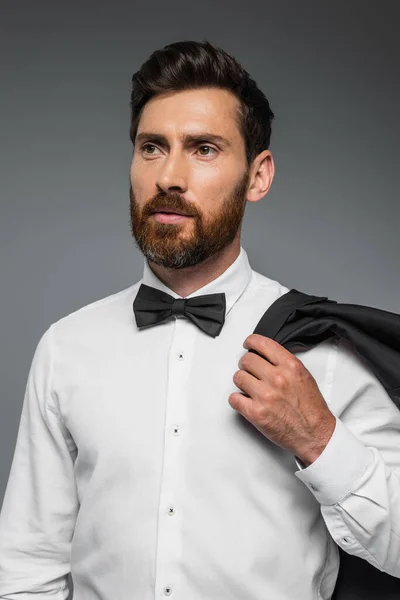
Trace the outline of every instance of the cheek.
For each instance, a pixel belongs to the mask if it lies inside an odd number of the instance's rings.
[[[216,202],[220,201],[225,197],[232,186],[232,181],[218,170],[209,168],[208,170],[205,170],[192,172],[190,180],[188,183],[190,191],[197,200],[204,206],[215,207]]]
[[[145,166],[142,161],[138,158],[133,158],[131,165],[130,170],[131,177],[136,178],[140,178],[145,171]]]
[[[132,188],[136,200],[139,201],[147,196],[151,195],[152,185],[152,179],[144,173],[142,169],[136,164],[132,163],[129,174],[130,180],[130,184]]]
[[[151,161],[147,163],[141,160],[139,156],[134,154],[132,160],[130,167],[130,176],[131,182],[135,182],[136,184],[145,179],[146,175],[148,176],[151,171],[149,170],[148,166]]]
[[[129,172],[129,177],[131,186],[135,189],[137,186],[137,181],[138,179],[137,174],[137,170],[135,165],[132,161]]]

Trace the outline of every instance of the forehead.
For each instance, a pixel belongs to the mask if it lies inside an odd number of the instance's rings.
[[[238,113],[239,101],[229,90],[214,88],[200,88],[202,89],[186,90],[157,95],[150,99],[144,107],[140,118],[137,133],[150,130],[165,135],[175,135],[186,132],[194,133],[204,131],[210,131],[228,138],[233,141],[237,141],[241,136],[238,124]]]

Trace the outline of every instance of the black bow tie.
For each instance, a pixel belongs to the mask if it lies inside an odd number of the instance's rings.
[[[147,327],[158,324],[179,315],[183,316],[190,320],[202,330],[210,336],[215,337],[219,335],[225,320],[226,300],[224,293],[218,293],[198,296],[191,298],[176,298],[156,288],[141,284],[133,305],[137,326],[141,328]]]

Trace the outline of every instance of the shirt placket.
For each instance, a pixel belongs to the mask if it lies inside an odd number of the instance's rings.
[[[194,344],[197,333],[195,325],[183,318],[176,318],[172,324],[173,329],[172,338],[168,360],[168,377],[167,382],[164,433],[164,450],[160,492],[156,562],[155,591],[155,598],[164,598],[168,596],[175,598],[183,598],[180,583],[180,566],[182,562],[182,507],[180,503],[181,496],[180,492],[182,485],[180,468],[186,442],[186,415],[187,403],[191,400],[188,396],[189,384],[189,377],[192,361]]]

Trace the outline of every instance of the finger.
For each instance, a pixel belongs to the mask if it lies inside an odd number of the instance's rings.
[[[229,397],[228,401],[232,408],[247,418],[247,416],[249,413],[249,399],[240,392],[233,392]]]
[[[265,358],[271,363],[276,366],[285,362],[288,358],[293,356],[292,353],[287,350],[277,342],[271,338],[258,334],[252,334],[245,339],[243,347],[256,350],[259,354]]]
[[[239,370],[234,373],[233,380],[236,386],[251,398],[254,396],[257,391],[257,387],[259,383],[259,380],[245,370]]]
[[[276,366],[267,361],[264,357],[262,357],[257,354],[251,352],[247,352],[239,361],[239,368],[244,370],[251,374],[259,380],[271,379],[273,374],[276,370]]]

